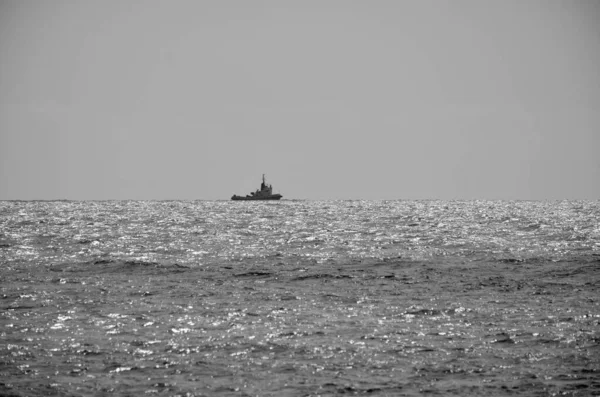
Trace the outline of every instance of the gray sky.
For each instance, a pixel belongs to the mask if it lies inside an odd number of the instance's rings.
[[[262,172],[285,198],[322,199],[600,199],[600,1],[506,0],[274,1],[120,1],[0,0],[0,199],[227,199],[233,194],[245,194],[259,187]]]

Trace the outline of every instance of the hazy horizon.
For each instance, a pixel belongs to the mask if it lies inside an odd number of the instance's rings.
[[[516,1],[251,1],[64,1],[4,0],[0,4],[0,200],[219,200],[258,189],[262,174],[285,199],[442,199],[525,200],[600,199],[600,1]]]

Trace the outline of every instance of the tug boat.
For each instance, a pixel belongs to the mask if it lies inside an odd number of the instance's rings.
[[[249,194],[245,196],[239,196],[234,194],[231,198],[231,200],[280,200],[283,196],[280,194],[272,194],[272,185],[268,185],[265,181],[265,176],[263,173],[262,177],[262,181],[260,190],[257,189],[256,191]]]

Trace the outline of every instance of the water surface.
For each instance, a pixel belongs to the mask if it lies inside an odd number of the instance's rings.
[[[278,202],[180,201],[34,202],[0,202],[0,261],[2,268],[1,297],[0,394],[20,396],[71,395],[247,396],[420,395],[600,395],[600,201],[507,202],[492,201],[283,201]]]

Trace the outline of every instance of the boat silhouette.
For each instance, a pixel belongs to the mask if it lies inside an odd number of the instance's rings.
[[[265,180],[265,176],[263,173],[262,177],[262,181],[260,189],[245,196],[239,196],[234,194],[231,198],[231,200],[278,200],[284,197],[280,194],[272,194],[272,185],[267,184]]]

